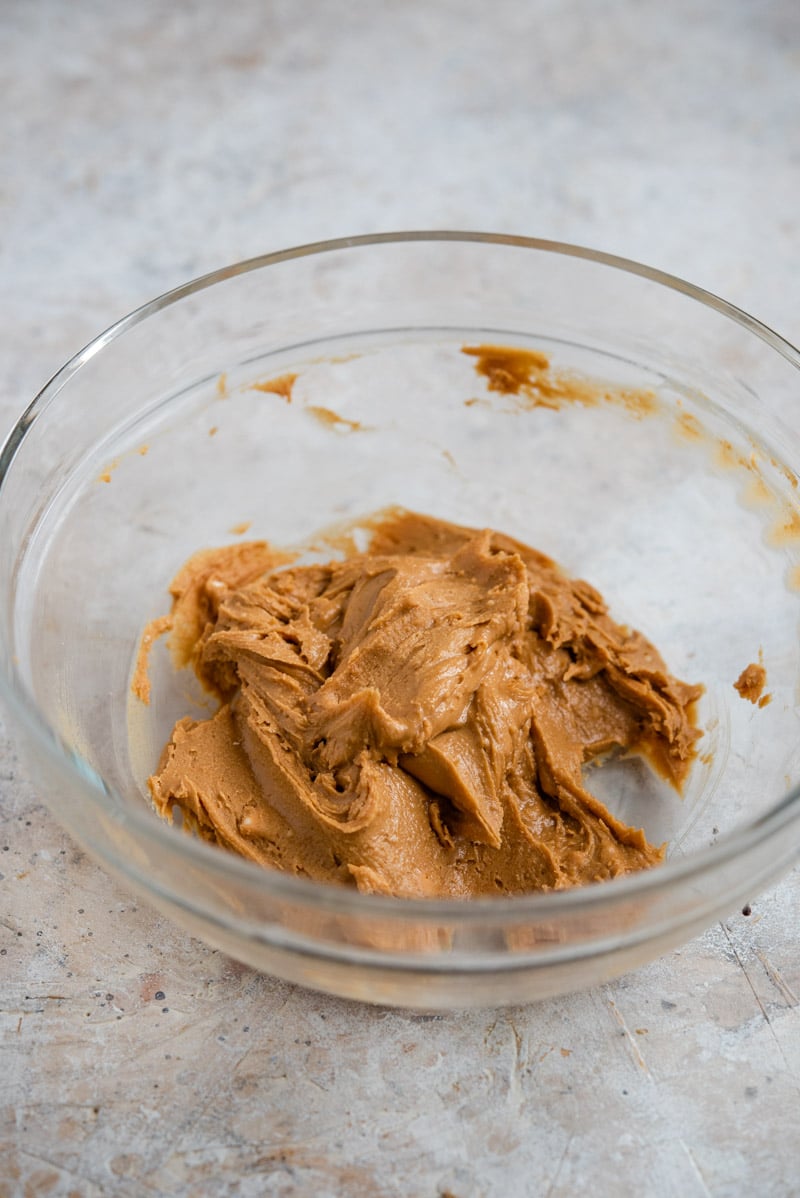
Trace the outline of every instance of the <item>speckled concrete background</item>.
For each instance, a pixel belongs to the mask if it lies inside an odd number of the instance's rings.
[[[163,289],[234,259],[328,236],[404,227],[480,228],[571,240],[648,261],[724,295],[800,342],[800,10],[795,0],[549,2],[263,3],[170,5],[8,0],[0,9],[0,321],[0,432],[4,432],[53,370],[98,329]],[[410,1195],[473,1198],[485,1195],[795,1195],[800,1185],[800,871],[680,951],[610,987],[529,1008],[430,1018],[336,1002],[260,976],[203,947],[131,899],[64,836],[28,783],[6,734],[0,731],[0,1027],[0,1195]],[[798,429],[800,409],[783,414]]]

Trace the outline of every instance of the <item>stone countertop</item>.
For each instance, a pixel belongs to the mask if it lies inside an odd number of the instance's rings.
[[[645,261],[723,295],[800,342],[800,10],[795,0],[605,1],[407,0],[396,6],[359,0],[183,5],[11,0],[0,9],[2,95],[0,202],[0,435],[54,370],[98,330],[160,291],[233,260],[329,236],[412,227],[476,228],[577,242]],[[800,870],[677,952],[605,988],[528,1007],[434,1017],[347,1004],[259,975],[198,943],[133,899],[64,835],[27,780],[8,733],[0,729],[0,1028],[0,1195],[412,1195],[461,1198],[498,1194],[796,1195],[800,1168]],[[800,430],[800,410],[782,414]]]

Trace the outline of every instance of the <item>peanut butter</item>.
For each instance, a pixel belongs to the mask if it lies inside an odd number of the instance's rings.
[[[201,553],[185,565],[173,584],[173,632],[179,655],[219,699],[219,710],[207,720],[179,719],[149,785],[157,812],[170,819],[176,806],[200,835],[267,867],[377,893],[411,897],[516,894],[592,882],[652,866],[663,856],[641,831],[619,822],[587,788],[582,767],[611,753],[639,753],[680,789],[700,737],[692,712],[702,688],[673,678],[655,648],[642,635],[614,623],[601,596],[588,583],[569,579],[550,558],[498,532],[473,530],[404,511],[374,520],[369,550],[321,565],[287,565],[261,542]],[[143,660],[137,673],[140,695],[146,668]]]

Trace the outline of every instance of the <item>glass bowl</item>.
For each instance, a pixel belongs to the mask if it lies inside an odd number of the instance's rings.
[[[47,801],[65,827],[108,868],[199,937],[259,969],[323,990],[359,999],[433,1009],[524,1001],[604,981],[680,943],[747,900],[789,866],[800,847],[800,737],[798,731],[800,553],[799,446],[778,420],[800,388],[799,353],[746,314],[690,285],[634,263],[570,246],[503,236],[409,232],[324,243],[247,261],[192,282],[135,311],[88,345],[51,380],[12,431],[0,458],[0,686]],[[681,800],[633,759],[595,771],[592,786],[618,815],[668,844],[667,861],[655,870],[579,889],[481,901],[415,901],[373,896],[268,872],[167,825],[152,812],[145,783],[176,716],[204,709],[193,678],[173,671],[161,646],[153,654],[154,700],[147,709],[130,694],[131,670],[144,624],[168,608],[167,586],[182,561],[199,548],[260,536],[281,546],[309,545],[319,529],[349,522],[395,504],[474,526],[493,526],[539,548],[600,589],[615,616],[651,637],[677,676],[703,683],[701,751]],[[563,369],[651,395],[645,406],[611,401],[543,408],[489,390],[462,347],[484,343],[536,348]],[[767,672],[767,705],[745,702],[733,685],[746,665],[761,660]],[[262,384],[296,374],[290,397]]]

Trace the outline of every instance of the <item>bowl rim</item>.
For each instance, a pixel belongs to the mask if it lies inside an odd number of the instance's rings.
[[[465,925],[491,918],[495,921],[551,919],[567,912],[593,911],[638,897],[643,899],[721,867],[800,820],[800,785],[793,788],[759,816],[720,836],[713,845],[687,855],[669,859],[656,868],[585,886],[513,896],[469,899],[401,898],[363,893],[351,888],[312,881],[266,868],[169,827],[148,808],[128,803],[50,727],[23,686],[16,681],[13,662],[0,670],[0,696],[13,716],[60,771],[66,769],[93,804],[138,835],[235,882],[253,887],[272,897],[308,904],[333,913]],[[70,379],[104,347],[157,312],[197,293],[232,278],[300,258],[351,249],[419,242],[449,242],[503,246],[577,258],[642,278],[682,294],[729,319],[760,339],[800,371],[800,350],[768,326],[726,300],[679,277],[627,258],[571,243],[499,233],[449,230],[411,230],[365,234],[320,241],[251,257],[201,275],[163,293],[129,312],[87,343],[52,375],[15,423],[0,449],[0,506],[5,480],[26,434]],[[129,877],[135,873],[130,864],[114,854],[115,864]],[[110,859],[109,852],[100,852],[101,859]],[[108,796],[117,800],[109,810]]]

